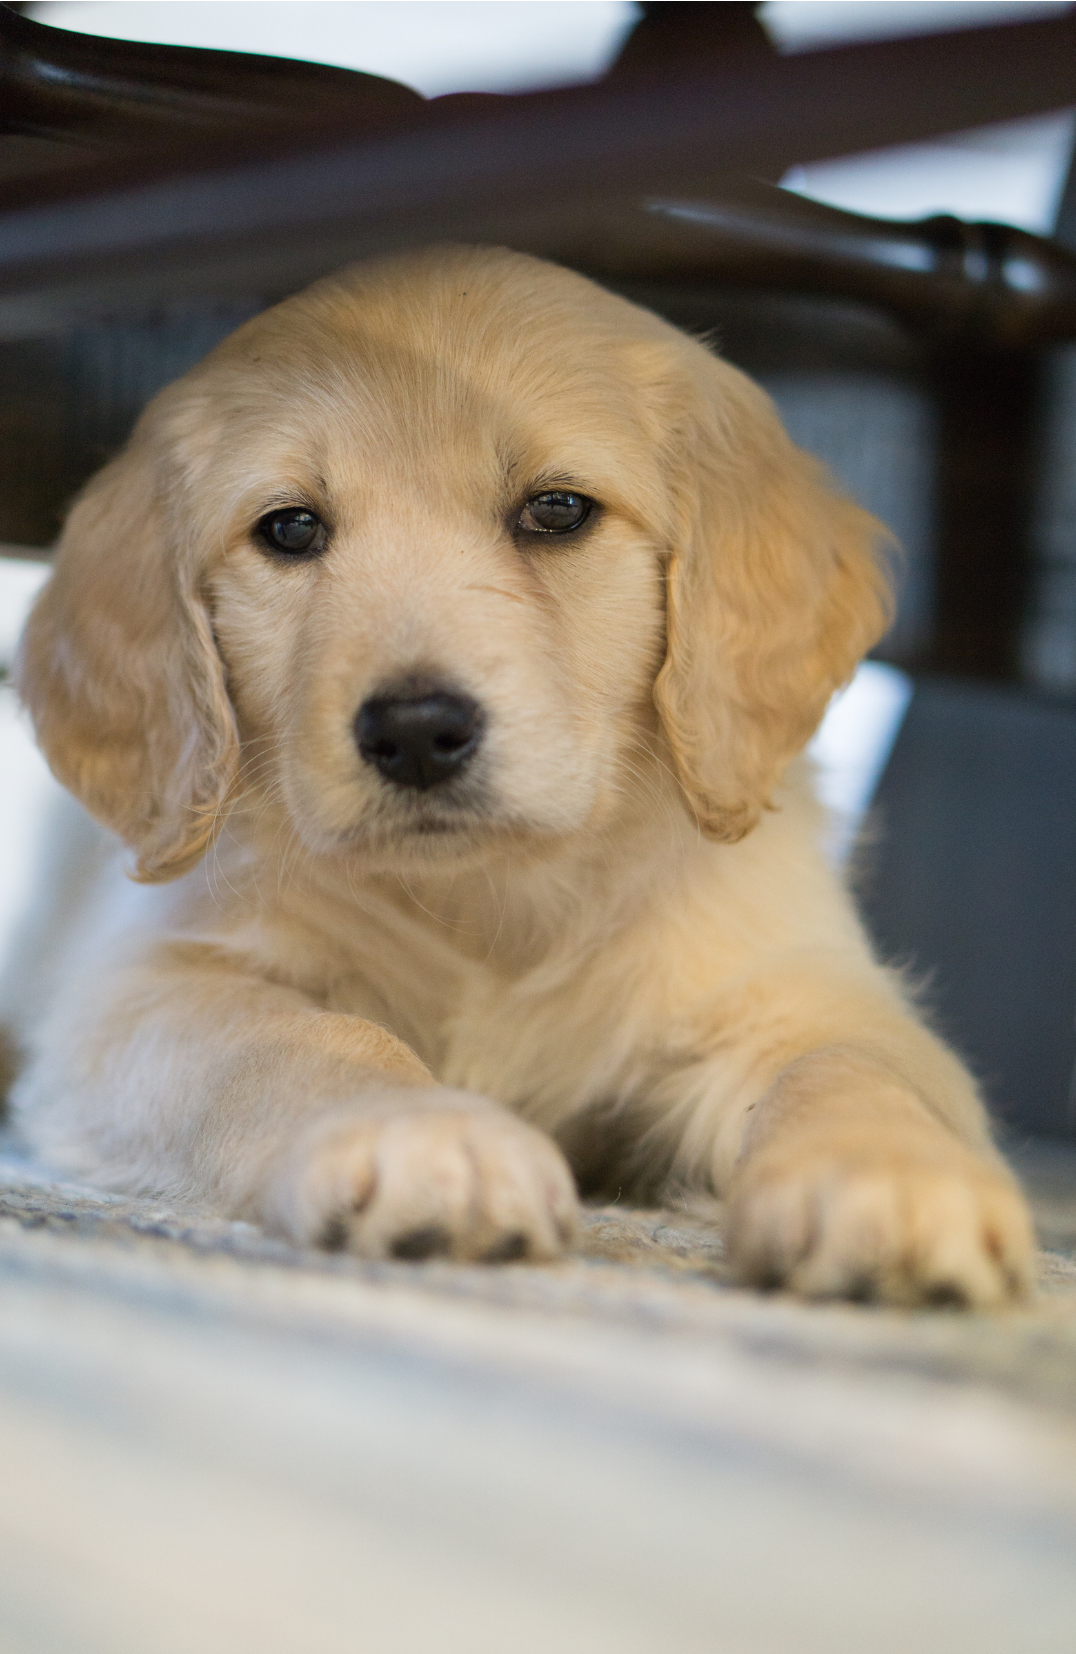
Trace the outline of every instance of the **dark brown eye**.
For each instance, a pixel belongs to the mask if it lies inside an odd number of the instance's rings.
[[[296,556],[316,554],[324,549],[327,539],[325,526],[317,515],[305,508],[295,507],[274,511],[264,516],[256,525],[255,535],[271,550]]]
[[[524,532],[547,534],[565,534],[580,528],[590,515],[595,502],[585,495],[572,491],[549,491],[534,495],[527,500],[518,522],[518,528]]]

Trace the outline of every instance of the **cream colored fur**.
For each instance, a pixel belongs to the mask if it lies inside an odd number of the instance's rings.
[[[973,1083],[873,959],[849,900],[819,852],[819,819],[798,754],[831,695],[883,628],[887,603],[872,523],[792,447],[764,393],[694,341],[574,274],[501,250],[444,249],[344,272],[252,321],[149,407],[128,446],[76,503],[22,647],[20,686],[56,775],[134,851],[142,888],[105,882],[41,1017],[14,1100],[25,1131],[52,1162],[106,1186],[194,1199],[305,1241],[381,1254],[551,1258],[571,1237],[576,1208],[569,1159],[586,1187],[647,1195],[701,1186],[730,1196],[730,1247],[746,1279],[816,1294],[995,1304],[1027,1289],[1032,1244],[1023,1202],[993,1148]],[[361,761],[351,729],[357,708],[378,687],[413,672],[438,674],[482,703],[488,732],[463,788],[408,794]],[[594,496],[601,517],[578,539],[519,545],[509,530],[528,494],[558,483]],[[251,538],[266,511],[300,503],[317,510],[332,530],[322,558],[274,561]]]

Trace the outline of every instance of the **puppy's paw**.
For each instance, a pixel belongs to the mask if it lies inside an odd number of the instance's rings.
[[[784,1288],[811,1298],[846,1298],[909,1306],[928,1304],[990,1309],[1028,1297],[1033,1280],[1034,1240],[1025,1202],[1009,1178],[938,1129],[933,1138],[911,1143],[895,1135],[892,1141],[828,1146],[822,1141],[793,1140],[771,1144],[747,1164],[733,1188],[729,1205],[729,1251],[735,1267],[748,1283]]]
[[[325,1118],[298,1143],[270,1191],[264,1212],[268,1222],[297,1243],[350,1251],[368,1258],[420,1259],[437,1256],[476,1261],[546,1260],[557,1256],[574,1236],[578,1207],[572,1175],[558,1148],[543,1134],[480,1097],[433,1087],[387,1092],[378,1104]]]

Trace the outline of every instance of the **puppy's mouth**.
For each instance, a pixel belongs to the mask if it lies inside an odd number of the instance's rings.
[[[383,781],[361,817],[343,836],[353,847],[361,844],[370,849],[384,850],[437,841],[446,845],[481,838],[485,841],[501,827],[501,810],[479,764],[452,780],[423,791]]]
[[[404,836],[413,836],[424,837],[456,835],[464,831],[473,831],[476,824],[474,817],[466,821],[434,819],[429,819],[405,825],[403,829]]]
[[[397,841],[412,839],[443,838],[447,839],[489,830],[492,824],[485,813],[476,809],[458,810],[447,812],[405,812],[391,821],[382,820],[377,824],[381,832]]]
[[[448,838],[494,832],[499,822],[488,789],[474,779],[465,787],[452,788],[452,795],[431,797],[391,796],[379,800],[379,807],[363,829],[374,837],[397,841],[430,838]]]
[[[327,787],[302,763],[288,805],[305,843],[322,853],[356,856],[381,869],[416,863],[458,864],[500,849],[522,857],[540,856],[578,827],[586,811],[553,806],[549,786],[521,785],[517,765],[502,773],[506,734],[493,713],[451,679],[415,675],[378,684],[354,713],[349,733],[352,756]]]
[[[536,823],[507,811],[492,788],[476,773],[448,788],[417,796],[387,788],[360,820],[339,835],[337,846],[348,855],[358,855],[369,868],[389,871],[411,867],[457,867],[483,861],[496,848],[524,858],[550,853],[547,841],[560,836],[544,832]]]

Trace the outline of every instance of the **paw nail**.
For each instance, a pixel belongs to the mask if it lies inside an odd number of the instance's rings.
[[[334,1216],[326,1222],[316,1242],[318,1247],[329,1252],[339,1252],[346,1248],[349,1236],[349,1227],[342,1216]]]
[[[411,1231],[398,1237],[392,1244],[391,1253],[394,1258],[407,1261],[419,1261],[437,1255],[442,1255],[450,1251],[450,1237],[445,1229],[435,1226],[430,1226]]]
[[[964,1308],[969,1307],[968,1296],[962,1287],[954,1282],[939,1281],[926,1288],[923,1295],[923,1303],[935,1307],[945,1307]]]
[[[484,1261],[490,1263],[505,1263],[517,1261],[527,1256],[529,1249],[528,1237],[522,1233],[514,1233],[506,1236],[484,1254]]]

